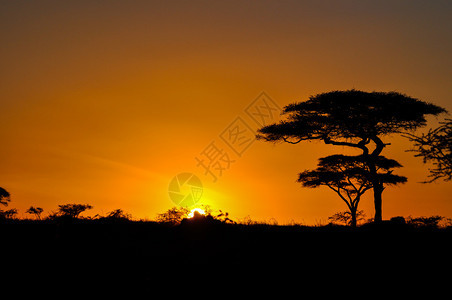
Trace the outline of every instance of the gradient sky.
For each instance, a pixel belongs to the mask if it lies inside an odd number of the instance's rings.
[[[237,220],[248,215],[257,220],[275,219],[281,223],[292,221],[308,224],[325,223],[331,214],[346,210],[345,204],[328,188],[306,189],[296,183],[297,173],[316,166],[318,157],[344,152],[348,149],[313,142],[295,145],[254,142],[238,159],[218,137],[238,115],[255,128],[243,110],[264,91],[281,106],[306,99],[310,95],[333,90],[396,91],[434,103],[452,111],[452,1],[446,1],[84,1],[0,1],[0,8],[0,166],[0,185],[12,194],[11,207],[17,208],[21,217],[30,205],[43,207],[47,213],[66,203],[88,203],[94,206],[91,215],[121,208],[138,218],[151,218],[173,206],[167,192],[169,182],[178,173],[191,172],[199,176],[205,188],[201,203],[229,212],[231,218]],[[419,184],[428,174],[428,165],[406,152],[410,144],[397,137],[384,139],[393,144],[384,150],[384,155],[398,160],[404,167],[396,172],[409,178],[404,186],[386,189],[383,195],[383,217],[434,215],[452,217],[452,183]],[[236,160],[214,184],[194,160],[213,140]],[[371,192],[359,204],[369,218],[374,215]],[[428,126],[435,126],[438,120],[432,119]]]

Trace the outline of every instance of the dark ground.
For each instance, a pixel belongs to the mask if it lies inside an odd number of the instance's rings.
[[[2,268],[2,285],[20,284],[25,288],[32,286],[69,289],[77,289],[103,286],[108,289],[132,286],[156,289],[161,282],[178,286],[182,283],[199,283],[201,277],[213,281],[222,278],[248,280],[263,277],[279,278],[284,275],[294,279],[310,278],[314,279],[337,278],[351,283],[379,273],[396,281],[399,276],[436,276],[450,278],[452,229],[416,228],[401,224],[386,223],[379,226],[372,225],[362,226],[354,230],[340,226],[309,227],[303,226],[241,225],[220,223],[188,222],[175,226],[150,222],[106,222],[83,220],[56,222],[22,220],[0,224],[0,232]]]

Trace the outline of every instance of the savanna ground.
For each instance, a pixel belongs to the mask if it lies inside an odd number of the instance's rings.
[[[353,228],[331,224],[322,226],[278,225],[251,222],[239,224],[199,216],[193,219],[186,219],[179,223],[102,219],[97,220],[64,218],[49,220],[4,220],[0,225],[0,233],[3,283],[21,283],[24,288],[34,285],[51,289],[62,288],[68,291],[100,286],[111,289],[131,286],[157,289],[160,282],[178,285],[189,282],[199,282],[201,277],[214,281],[218,278],[228,278],[232,280],[257,278],[257,276],[272,277],[286,275],[295,280],[308,277],[312,280],[331,278],[356,280],[377,272],[396,278],[400,276],[436,276],[439,271],[448,269],[451,265],[450,252],[452,226],[431,226],[425,223],[404,224],[396,220],[378,225],[370,223]]]

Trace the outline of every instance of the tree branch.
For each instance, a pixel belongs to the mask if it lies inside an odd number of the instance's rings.
[[[340,188],[336,189],[335,189],[329,184],[327,184],[328,187],[337,193],[340,197],[347,205],[350,210],[352,210],[351,202],[350,204],[345,197],[340,193]]]
[[[376,157],[380,155],[384,148],[385,147],[388,145],[390,145],[390,143],[385,143],[377,136],[375,135],[370,138],[376,145],[376,147],[371,154],[371,156],[375,158]]]
[[[369,151],[367,147],[365,145],[369,142],[368,139],[363,139],[359,142],[357,144],[348,142],[344,142],[334,141],[329,138],[329,137],[326,136],[322,138],[325,144],[329,144],[333,145],[344,146],[352,147],[361,149],[362,150],[364,155],[367,155]]]
[[[304,140],[306,140],[301,138],[297,141],[293,142],[289,140],[285,137],[283,137],[281,138],[285,141],[284,142],[292,144],[297,144]]]

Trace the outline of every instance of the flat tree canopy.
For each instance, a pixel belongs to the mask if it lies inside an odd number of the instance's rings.
[[[306,170],[299,174],[298,180],[304,187],[315,188],[322,186],[326,186],[332,190],[346,203],[351,215],[351,226],[355,227],[357,222],[357,215],[358,207],[361,197],[365,192],[373,187],[373,178],[363,156],[333,155],[319,159],[318,167],[314,170]],[[378,180],[384,185],[395,185],[407,182],[407,178],[402,176],[394,175],[392,169],[402,167],[397,161],[380,156],[376,160],[377,174]]]
[[[324,185],[346,190],[352,195],[356,195],[359,190],[358,186],[364,189],[372,188],[372,177],[368,168],[365,163],[365,160],[363,156],[333,155],[319,159],[318,167],[314,170],[307,170],[299,174],[298,181],[305,187],[315,188]],[[396,160],[390,159],[380,155],[376,160],[377,174],[381,182],[387,185],[396,185],[407,181],[406,177],[393,174],[393,169],[403,167]]]
[[[426,125],[425,115],[437,115],[447,111],[441,107],[395,92],[366,92],[355,90],[335,91],[311,96],[307,101],[290,104],[285,107],[282,114],[287,116],[287,120],[283,120],[279,123],[266,126],[260,129],[258,138],[268,141],[283,141],[297,143],[303,140],[322,140],[327,143],[341,142],[345,140],[358,142],[363,141],[368,143],[371,138],[406,131],[410,131]]]

